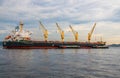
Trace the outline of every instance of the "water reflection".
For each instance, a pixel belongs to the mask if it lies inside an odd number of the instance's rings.
[[[110,50],[92,49],[39,49],[21,50],[18,49],[14,50],[2,50],[5,52],[1,52],[0,57],[0,78],[39,78],[112,78],[114,77],[119,78],[120,64],[118,64],[120,59],[116,57],[116,56],[120,55],[119,51],[115,52],[112,51],[114,50]],[[109,52],[110,51],[112,52]]]
[[[64,49],[61,49],[61,54],[64,54]]]
[[[28,52],[25,51],[27,50],[10,50],[8,54],[8,55],[11,60],[11,62],[12,62],[17,65],[22,66],[27,66],[25,65],[29,64],[29,61],[30,63],[33,57],[33,53],[32,50],[28,50]],[[14,53],[13,54],[13,52],[14,52]]]
[[[46,55],[48,55],[48,49],[43,49],[42,52]]]

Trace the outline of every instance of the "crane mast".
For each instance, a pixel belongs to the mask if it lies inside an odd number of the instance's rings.
[[[75,40],[75,42],[78,42],[78,32],[77,32],[73,29],[71,25],[69,26],[74,36]]]
[[[48,39],[48,31],[40,21],[39,24],[40,22],[40,26],[43,32],[44,40],[47,41]]]
[[[21,20],[20,23],[20,27],[19,25],[20,31],[21,33],[23,30],[23,24]]]
[[[58,23],[56,23],[59,33],[60,33],[62,42],[64,41],[64,31],[59,27]]]
[[[95,23],[92,29],[88,34],[88,42],[90,42],[92,34],[95,28],[96,24],[97,23]]]

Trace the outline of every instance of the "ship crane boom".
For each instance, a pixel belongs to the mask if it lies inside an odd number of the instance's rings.
[[[95,28],[96,24],[97,23],[95,23],[92,29],[88,34],[88,42],[90,42],[92,34]]]
[[[74,36],[75,40],[75,42],[78,42],[78,32],[77,32],[73,29],[71,25],[69,26]]]
[[[58,24],[59,23],[56,23],[59,33],[60,33],[62,42],[64,41],[64,32],[60,27]]]
[[[40,22],[40,26],[43,32],[44,40],[47,41],[48,39],[48,31],[40,21],[39,24]]]

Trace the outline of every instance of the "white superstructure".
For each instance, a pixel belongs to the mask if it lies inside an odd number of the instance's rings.
[[[5,40],[9,40],[13,41],[20,40],[30,40],[31,38],[31,34],[33,34],[29,31],[25,30],[23,30],[23,24],[24,23],[20,22],[20,25],[14,28],[16,29],[14,30],[6,37],[5,36]]]

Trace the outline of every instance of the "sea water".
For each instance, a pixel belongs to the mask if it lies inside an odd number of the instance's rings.
[[[120,78],[120,47],[115,48],[111,47],[108,49],[3,49],[1,46],[0,49],[0,78]]]

